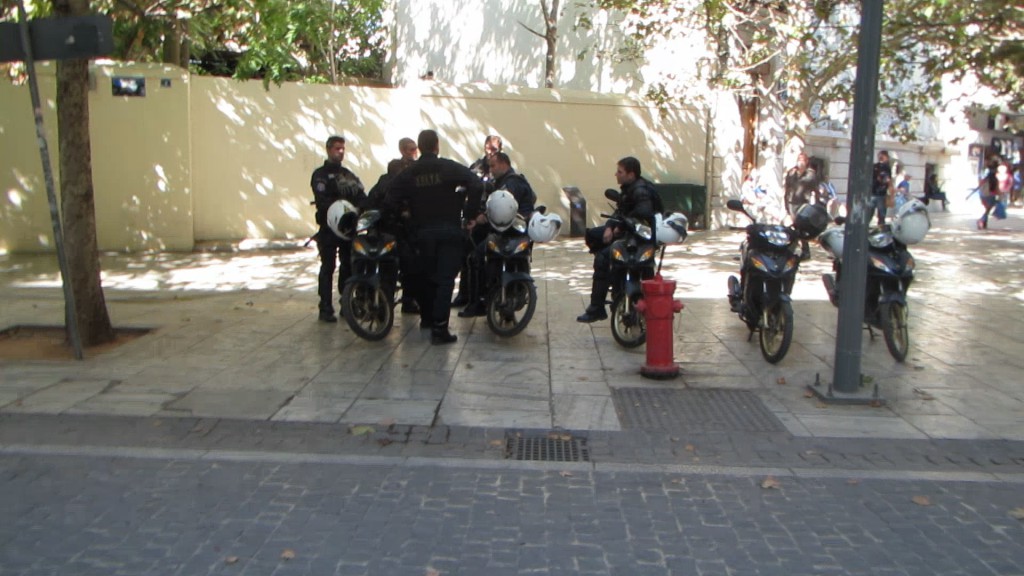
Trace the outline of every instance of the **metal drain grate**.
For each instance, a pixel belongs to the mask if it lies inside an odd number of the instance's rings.
[[[613,400],[623,429],[657,429],[690,431],[694,432],[711,431],[778,432],[785,431],[784,425],[768,410],[754,393],[744,390],[720,389],[687,389],[683,390],[638,388],[613,389]]]
[[[527,461],[570,462],[586,462],[590,460],[589,451],[586,445],[586,439],[570,437],[566,439],[566,435],[526,436],[517,434],[507,436],[505,455],[506,459]]]

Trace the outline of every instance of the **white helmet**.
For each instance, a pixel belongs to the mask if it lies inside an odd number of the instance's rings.
[[[684,214],[676,212],[665,216],[658,214],[655,215],[655,219],[656,235],[658,242],[665,244],[676,244],[681,243],[686,239],[687,235],[688,220]]]
[[[486,215],[492,227],[499,231],[503,231],[509,228],[515,221],[518,210],[518,203],[511,193],[503,189],[499,189],[488,196],[486,204]]]
[[[558,235],[562,224],[562,220],[560,216],[556,214],[543,214],[539,212],[534,212],[530,219],[528,227],[528,232],[532,241],[537,242],[548,242],[554,240]]]
[[[819,243],[837,260],[841,260],[843,254],[843,250],[845,235],[845,228],[841,226],[827,228],[818,238]]]
[[[930,228],[930,220],[926,205],[918,199],[912,199],[904,204],[898,211],[891,228],[893,236],[900,242],[907,245],[915,244],[923,240]]]
[[[351,235],[355,224],[354,216],[358,214],[358,210],[347,200],[336,200],[328,209],[326,218],[328,227],[339,237],[346,240],[351,239]],[[350,213],[354,215],[345,219],[345,215]]]

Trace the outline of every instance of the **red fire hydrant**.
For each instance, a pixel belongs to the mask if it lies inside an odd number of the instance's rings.
[[[675,281],[666,281],[659,274],[652,279],[641,281],[644,298],[637,305],[638,311],[645,315],[646,327],[646,363],[641,369],[641,376],[657,379],[669,379],[678,376],[679,368],[673,358],[673,322],[674,314],[680,312],[684,306],[682,302],[672,298],[676,285]]]

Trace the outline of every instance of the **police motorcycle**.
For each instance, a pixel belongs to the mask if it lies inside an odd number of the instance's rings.
[[[750,332],[748,340],[758,331],[760,350],[765,360],[773,364],[783,360],[792,342],[794,319],[791,296],[800,260],[797,251],[801,240],[814,238],[824,231],[829,221],[827,210],[820,204],[806,204],[798,208],[791,225],[757,222],[738,199],[732,199],[727,202],[728,209],[745,214],[752,221],[746,228],[746,238],[740,248],[740,277],[730,276],[728,280],[728,297],[731,308],[747,326]]]
[[[395,236],[384,231],[381,225],[382,215],[379,210],[368,210],[360,214],[351,204],[342,200],[334,203],[328,211],[327,219],[329,227],[342,238],[352,241],[351,273],[344,286],[342,294],[342,313],[348,325],[359,337],[371,341],[381,340],[389,334],[394,322],[395,295],[398,266],[397,243]],[[355,223],[346,227],[343,223],[346,219]]]
[[[622,215],[618,209],[621,193],[612,189],[607,189],[604,196],[617,205],[614,214],[601,214],[610,224],[626,230],[623,236],[610,245],[611,283],[612,299],[610,317],[612,334],[617,343],[626,348],[633,348],[643,345],[646,340],[646,324],[644,315],[636,307],[643,297],[641,281],[653,278],[661,270],[666,245],[682,243],[687,236],[688,220],[682,213],[673,213],[667,216],[656,214],[654,230],[642,220]],[[655,267],[655,257],[660,247],[660,256]]]
[[[873,327],[882,331],[888,350],[896,361],[903,362],[909,350],[909,316],[906,295],[914,276],[915,262],[907,247],[922,241],[931,227],[926,204],[913,198],[903,205],[897,212],[892,224],[870,230],[868,234],[868,270],[865,293],[864,322],[872,340],[874,336]],[[819,238],[819,242],[833,258],[833,274],[822,274],[822,280],[832,304],[838,308],[839,303],[838,280],[841,273],[845,226],[836,226],[825,231]],[[846,219],[837,218],[836,223],[842,225]]]
[[[483,284],[486,288],[484,307],[488,327],[495,334],[502,337],[515,336],[524,330],[534,315],[537,304],[537,291],[530,272],[533,243],[551,241],[558,235],[562,222],[558,214],[546,215],[543,205],[527,220],[518,211],[518,203],[511,193],[502,188],[488,195],[485,211],[491,231],[485,239]]]

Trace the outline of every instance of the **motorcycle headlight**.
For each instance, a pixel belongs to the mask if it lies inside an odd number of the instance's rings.
[[[393,240],[385,243],[381,250],[381,254],[387,254],[394,250],[397,244],[397,241]]]
[[[353,240],[352,247],[353,251],[364,256],[369,254],[370,247],[365,237],[357,237]]]
[[[491,252],[499,253],[500,251],[499,245],[496,237],[493,236],[487,239],[487,250]]]
[[[886,231],[880,231],[869,235],[868,242],[871,247],[878,248],[883,248],[889,246],[892,242],[892,236],[890,232]]]
[[[769,269],[763,257],[759,256],[752,256],[751,259],[751,264],[757,269],[766,273]]]
[[[525,251],[529,249],[530,243],[529,238],[522,238],[517,241],[513,250],[512,249],[512,254],[517,254]]]
[[[881,258],[876,256],[871,256],[870,261],[871,265],[876,268],[890,274],[895,273],[893,269]]]
[[[908,254],[907,257],[905,264],[905,270],[909,272],[913,270],[915,266],[915,261],[913,257]]]
[[[784,247],[789,245],[791,241],[790,236],[785,230],[776,228],[772,229],[764,230],[761,234],[763,238],[771,244],[778,247]]]
[[[652,231],[651,227],[643,223],[637,222],[634,227],[634,231],[637,235],[645,240],[651,240],[652,236]]]
[[[620,245],[613,245],[610,252],[611,256],[613,260],[624,261],[626,260],[626,256],[625,252]]]
[[[787,259],[787,260],[784,266],[783,273],[787,273],[792,270],[796,268],[798,264],[798,259],[795,257],[791,257]]]
[[[639,254],[638,258],[641,263],[648,260],[653,259],[655,252],[655,248],[652,246],[648,246],[643,249]]]

